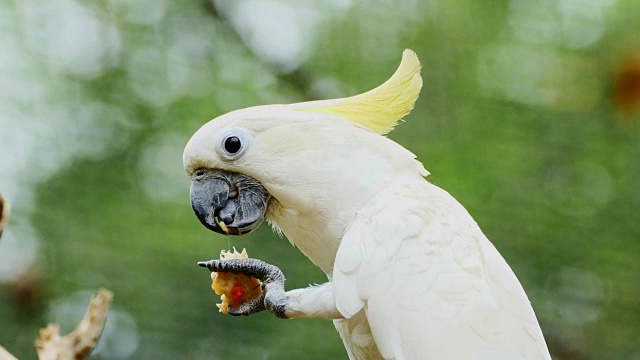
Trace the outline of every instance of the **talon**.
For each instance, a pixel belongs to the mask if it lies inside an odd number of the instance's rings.
[[[212,260],[198,262],[198,266],[207,268],[212,272],[219,272],[243,275],[253,277],[261,281],[262,295],[258,298],[243,304],[234,309],[229,305],[226,310],[228,314],[235,316],[250,315],[264,310],[268,310],[278,318],[287,318],[286,312],[287,300],[284,289],[285,279],[284,275],[281,270],[277,267],[260,260],[251,258],[238,259]]]
[[[239,316],[243,315],[241,311],[232,309],[233,308],[229,305],[227,309],[227,313],[230,315],[235,316]]]
[[[207,261],[201,261],[197,263],[198,266],[208,268],[211,272],[218,271],[220,271],[218,269],[220,266],[220,261],[216,260],[211,260]]]
[[[240,304],[235,310],[229,304],[227,307],[227,314],[234,316],[247,316],[266,310],[265,305],[264,294],[258,298],[246,303]]]

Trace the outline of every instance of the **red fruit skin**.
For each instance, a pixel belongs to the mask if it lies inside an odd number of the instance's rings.
[[[244,297],[246,292],[244,288],[240,283],[236,282],[233,286],[231,292],[232,298],[236,301],[241,301],[243,297]]]

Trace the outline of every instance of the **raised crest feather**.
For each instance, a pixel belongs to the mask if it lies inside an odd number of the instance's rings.
[[[410,113],[413,108],[422,87],[422,79],[420,75],[421,66],[418,58],[414,51],[406,49],[403,53],[401,62],[397,70],[386,82],[372,90],[358,95],[346,98],[306,102],[290,105],[298,111],[304,111],[322,113],[340,116],[382,135],[386,134],[392,130],[404,116]]]

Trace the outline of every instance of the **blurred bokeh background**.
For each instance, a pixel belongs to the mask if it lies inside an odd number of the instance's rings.
[[[0,244],[0,343],[22,360],[36,358],[33,341],[46,322],[60,322],[63,332],[71,330],[84,313],[91,295],[102,286],[116,293],[106,328],[93,359],[347,359],[340,340],[329,320],[279,320],[267,313],[239,319],[218,314],[208,274],[194,263],[218,256],[220,249],[247,247],[252,255],[280,266],[288,277],[288,289],[326,281],[325,276],[285,240],[273,235],[267,226],[243,238],[227,238],[204,230],[190,210],[187,179],[181,165],[182,150],[193,131],[210,119],[238,107],[355,95],[381,83],[395,70],[404,47],[414,49],[423,62],[424,90],[413,113],[389,136],[417,154],[431,173],[429,180],[449,191],[467,208],[513,268],[529,294],[555,359],[640,359],[640,0],[406,0],[398,1],[333,0],[327,1],[248,0],[192,1],[163,0],[0,0],[0,192],[12,202],[12,214]]]

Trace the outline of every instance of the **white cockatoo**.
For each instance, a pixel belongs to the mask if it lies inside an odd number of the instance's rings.
[[[419,60],[413,51],[405,50],[399,67],[390,79],[371,91],[347,98],[282,105],[259,106],[230,112],[207,123],[195,133],[186,146],[183,157],[184,168],[191,179],[191,204],[200,221],[209,229],[226,234],[239,235],[254,231],[265,217],[280,232],[329,277],[327,283],[284,292],[284,277],[277,267],[255,259],[235,260],[215,260],[199,263],[213,271],[224,271],[252,275],[263,280],[264,295],[258,299],[228,311],[233,315],[247,315],[266,309],[282,318],[327,318],[333,320],[351,359],[550,359],[549,353],[532,307],[521,285],[511,269],[466,210],[448,193],[425,180],[428,173],[412,153],[384,136],[412,109],[422,86]]]

